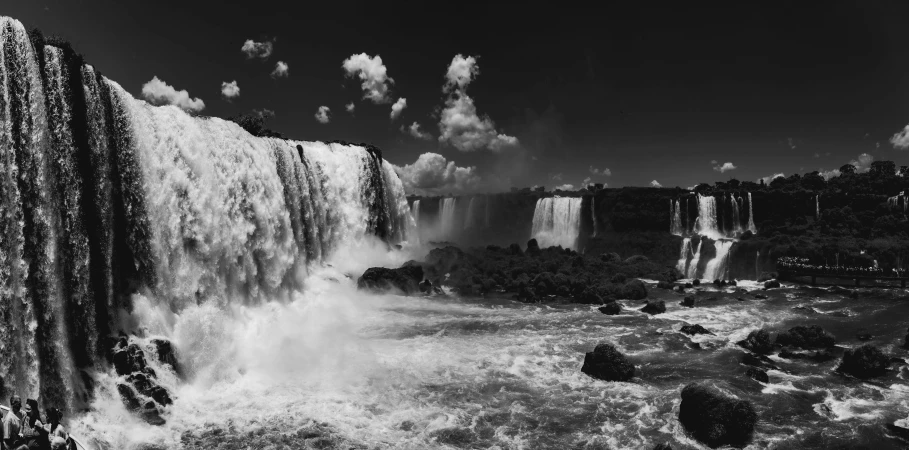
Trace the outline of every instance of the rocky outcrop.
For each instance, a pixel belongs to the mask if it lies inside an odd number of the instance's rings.
[[[686,307],[693,308],[696,304],[696,298],[693,296],[685,296],[682,302],[681,301],[681,305]]]
[[[674,286],[673,283],[666,281],[659,281],[657,285],[657,288],[661,289],[672,290]]]
[[[842,362],[836,370],[839,372],[851,375],[857,378],[864,379],[871,378],[882,375],[887,372],[890,362],[890,358],[883,354],[879,348],[867,344],[857,348],[847,350],[843,356]]]
[[[635,366],[620,352],[613,345],[604,343],[597,345],[593,352],[587,352],[582,366],[581,371],[591,377],[607,381],[626,381],[630,379],[634,376]]]
[[[411,265],[395,269],[391,269],[379,267],[368,268],[357,281],[357,288],[363,290],[370,290],[380,292],[386,292],[388,291],[399,292],[406,295],[413,295],[421,292],[420,284],[423,280],[423,268],[418,265]]]
[[[126,337],[121,337],[111,351],[111,360],[116,373],[119,377],[117,381],[117,389],[125,406],[151,425],[162,425],[166,422],[161,416],[164,408],[173,402],[167,389],[157,383],[157,373],[147,364],[146,353],[138,344],[129,342]],[[161,363],[169,364],[176,370],[176,357],[170,342],[162,339],[155,339],[150,342],[150,349]]]
[[[781,286],[780,282],[776,280],[769,280],[765,282],[764,283],[764,289],[780,288]]]
[[[770,334],[765,330],[761,329],[759,330],[755,330],[750,333],[745,340],[739,341],[737,344],[759,355],[766,355],[772,353],[774,349]]]
[[[746,376],[756,381],[763,383],[769,383],[769,377],[766,371],[762,369],[754,367],[750,367],[746,372]]]
[[[792,328],[785,332],[779,334],[775,340],[778,345],[808,349],[812,349],[829,348],[834,346],[836,341],[834,336],[818,326],[814,325],[810,326],[797,326]]]
[[[622,308],[620,304],[616,302],[611,302],[597,309],[602,313],[608,315],[616,315],[621,313]]]
[[[692,383],[683,389],[681,395],[682,400],[679,409],[679,421],[692,437],[712,448],[727,445],[738,448],[745,447],[751,439],[758,417],[756,412],[750,402],[733,398],[706,384]]]
[[[715,334],[698,324],[692,325],[685,325],[681,327],[680,331],[685,334],[690,335],[704,334],[709,335],[713,335]]]
[[[640,310],[651,315],[661,314],[665,312],[666,310],[665,302],[661,300],[655,301],[647,301],[646,305]]]

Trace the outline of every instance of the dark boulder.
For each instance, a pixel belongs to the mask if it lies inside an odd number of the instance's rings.
[[[515,256],[519,256],[524,254],[524,252],[520,245],[516,243],[512,243],[508,248],[508,250],[507,250],[509,254]]]
[[[711,335],[715,334],[700,325],[695,324],[693,325],[686,325],[682,326],[680,331],[685,334],[690,335],[704,334]]]
[[[426,279],[419,283],[419,289],[421,293],[426,294],[431,294],[433,291],[433,285],[431,281],[427,279]]]
[[[696,304],[696,300],[694,296],[685,296],[682,302],[681,303],[682,306],[687,306],[685,307],[693,308]]]
[[[780,282],[776,280],[770,280],[765,282],[764,283],[764,288],[767,289],[776,288],[780,288],[781,286]]]
[[[645,284],[640,279],[634,279],[626,282],[622,287],[619,293],[620,299],[639,300],[647,298],[648,294]]]
[[[657,288],[662,289],[672,290],[674,286],[673,283],[666,281],[659,281],[657,285]]]
[[[630,379],[634,376],[635,366],[621,353],[613,345],[604,343],[597,345],[593,352],[586,352],[584,361],[581,371],[591,377],[607,381],[626,381]]]
[[[171,342],[165,339],[151,339],[150,343],[156,354],[159,362],[171,366],[175,373],[180,373],[175,350]]]
[[[763,282],[772,280],[777,278],[778,274],[775,272],[762,272],[757,281],[759,282]]]
[[[676,291],[680,293],[684,293],[686,288],[684,285],[679,285],[676,287]]]
[[[725,282],[723,280],[719,279],[715,279],[713,282],[714,285],[720,287],[725,286]]]
[[[770,334],[765,330],[761,329],[759,330],[755,330],[750,333],[745,340],[739,341],[737,344],[759,355],[766,355],[771,353],[774,349]]]
[[[697,440],[713,448],[726,445],[738,448],[744,447],[749,443],[758,419],[757,414],[750,402],[733,398],[728,396],[717,389],[704,384],[692,383],[683,389],[681,395],[682,400],[679,409],[679,421],[688,432]]]
[[[692,279],[691,285],[695,287],[699,286],[701,283],[702,282],[698,279],[694,279],[693,281]]]
[[[665,302],[661,300],[655,301],[647,301],[646,305],[640,311],[653,315],[660,314],[666,312]]]
[[[890,359],[882,353],[879,348],[866,344],[858,348],[846,350],[840,365],[836,370],[839,372],[851,375],[861,379],[866,379],[882,375],[887,372],[890,363]]]
[[[750,366],[755,367],[778,370],[778,368],[771,359],[765,356],[761,355],[756,355],[752,353],[745,353],[742,358],[741,363]]]
[[[622,309],[620,304],[614,301],[602,306],[597,309],[602,313],[608,315],[615,315],[620,314]]]
[[[746,372],[746,376],[756,381],[763,383],[769,383],[769,377],[766,371],[762,369],[754,367],[750,367]]]
[[[423,268],[420,266],[408,266],[395,269],[391,269],[379,267],[368,268],[357,281],[357,286],[359,290],[388,291],[397,291],[407,295],[415,294],[420,292],[420,283],[423,279]]]
[[[140,372],[146,369],[147,366],[144,353],[138,345],[134,344],[126,344],[126,340],[122,339],[113,350],[113,363],[115,370],[118,375],[128,375],[134,372]]]
[[[814,325],[810,326],[797,326],[792,328],[785,332],[779,334],[776,339],[776,343],[783,346],[788,346],[809,349],[827,348],[835,346],[835,337],[819,326]]]
[[[737,286],[737,282],[734,280],[728,280],[726,283],[727,286]]]
[[[538,302],[539,298],[533,288],[528,286],[524,286],[519,289],[517,296],[517,300],[527,303]]]

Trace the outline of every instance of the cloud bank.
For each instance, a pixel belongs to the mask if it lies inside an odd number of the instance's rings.
[[[905,150],[909,149],[909,124],[904,129],[897,133],[893,135],[890,141],[891,143],[896,149]]]
[[[186,90],[182,90],[178,91],[174,88],[158,78],[154,75],[153,79],[145,83],[142,87],[142,94],[146,101],[155,105],[174,105],[191,112],[201,112],[205,107],[204,102],[198,98],[191,98],[189,94]]]
[[[589,172],[594,175],[598,175],[611,176],[611,170],[608,168],[604,168],[600,169],[595,167],[591,165],[590,167],[589,165]]]

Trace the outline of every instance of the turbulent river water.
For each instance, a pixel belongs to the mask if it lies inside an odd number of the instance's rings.
[[[842,347],[860,346],[857,334],[872,334],[871,343],[901,357],[908,310],[905,291],[861,290],[858,300],[823,288],[791,287],[763,292],[768,299],[703,287],[698,308],[681,307],[679,294],[652,288],[651,296],[667,301],[667,312],[653,317],[637,311],[641,303],[623,300],[624,314],[609,317],[586,305],[524,304],[505,299],[403,297],[358,293],[342,268],[327,268],[311,276],[308,290],[289,303],[225,310],[203,307],[187,309],[179,317],[148,308],[144,322],[154,324],[148,332],[171,334],[182,351],[181,362],[192,365],[193,380],[172,384],[176,399],[164,427],[149,427],[132,418],[115,395],[100,393],[95,412],[78,420],[76,430],[123,448],[143,441],[175,448],[187,434],[235,435],[240,443],[255,444],[266,439],[261,433],[286,435],[288,448],[303,447],[314,435],[296,432],[317,422],[331,431],[335,443],[365,448],[645,448],[670,441],[674,448],[704,448],[687,436],[677,420],[681,388],[692,381],[711,380],[722,383],[731,394],[753,401],[760,419],[750,448],[904,448],[906,443],[887,433],[885,424],[909,416],[909,387],[906,366],[884,377],[865,382],[833,373],[838,361],[822,363],[792,362],[772,356],[781,370],[769,370],[770,384],[761,384],[745,376],[741,349],[734,344],[758,327],[781,331],[800,324],[816,324],[833,333]],[[614,343],[639,368],[632,382],[602,382],[579,372],[585,353],[601,342]],[[684,324],[700,324],[716,335],[688,337],[678,331]]]

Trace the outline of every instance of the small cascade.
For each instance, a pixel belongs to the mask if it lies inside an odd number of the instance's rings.
[[[454,226],[455,209],[457,198],[440,198],[439,215],[439,221],[441,233],[441,237],[444,239],[449,239],[453,236]]]
[[[733,194],[729,194],[729,198],[732,209],[733,232],[736,236],[740,235],[743,231],[741,220],[740,204],[737,199]]]
[[[820,217],[820,210],[819,199],[819,195],[816,195],[816,219],[819,219]]]
[[[418,199],[413,202],[413,203],[411,207],[411,214],[414,220],[418,227],[419,227],[420,223],[420,202],[422,202]]]
[[[717,216],[716,199],[711,196],[703,196],[698,193],[698,206],[697,233],[701,235],[716,239],[723,237],[722,233],[719,231],[717,223]]]
[[[531,237],[537,240],[540,247],[561,246],[565,248],[576,249],[578,235],[580,228],[580,217],[582,198],[578,197],[570,198],[555,197],[551,198],[542,198],[537,201],[534,213]]]
[[[714,241],[716,252],[715,257],[709,261],[705,268],[703,278],[709,281],[712,281],[718,279],[724,279],[728,262],[728,258],[729,252],[733,245],[733,241],[727,240]]]
[[[593,227],[592,237],[596,237],[598,228],[598,224],[596,212],[595,208],[596,202],[595,196],[591,198],[591,215]]]
[[[677,265],[677,270],[683,274],[687,274],[687,266],[688,258],[691,252],[691,239],[686,237],[683,240],[678,262]]]
[[[681,236],[683,232],[682,227],[679,201],[677,200],[674,201],[670,200],[671,226],[670,234]]]
[[[472,228],[477,226],[477,221],[478,219],[476,210],[478,207],[477,197],[473,196],[469,201],[468,206],[466,217],[464,224],[464,229]]]
[[[888,207],[891,209],[897,210],[901,209],[905,215],[909,209],[909,202],[907,202],[907,198],[904,190],[897,195],[890,197],[887,199]]]
[[[753,232],[751,233],[756,233],[757,231],[754,221],[753,214],[753,207],[752,196],[750,192],[748,194],[749,213],[748,216],[749,217],[747,230]]]
[[[693,253],[693,257],[690,262],[687,269],[687,277],[693,279],[697,277],[697,269],[699,262],[701,254],[701,250],[703,245],[704,240],[702,238],[698,243]]]

